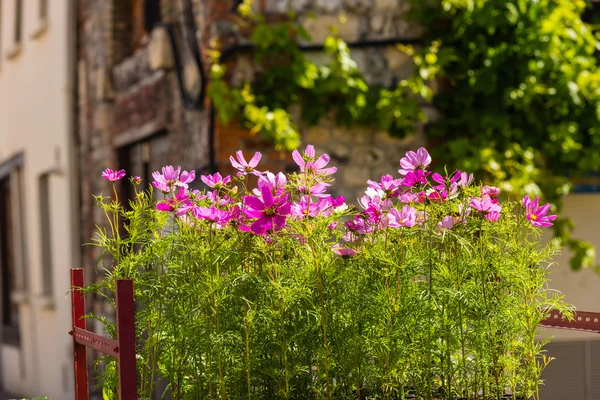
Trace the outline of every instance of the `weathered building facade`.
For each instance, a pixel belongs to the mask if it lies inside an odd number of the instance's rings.
[[[70,302],[65,295],[69,289],[68,269],[78,267],[80,258],[76,151],[75,134],[75,36],[76,15],[73,1],[27,1],[0,1],[0,323],[0,391],[31,397],[43,394],[55,399],[68,399],[72,397],[73,385],[72,379],[71,340],[67,333],[70,325]]]

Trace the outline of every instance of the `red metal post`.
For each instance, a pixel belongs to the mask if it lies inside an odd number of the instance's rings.
[[[119,400],[137,400],[136,358],[134,316],[134,303],[133,280],[117,280],[116,285],[117,336],[118,346],[118,367],[119,389]]]
[[[83,269],[71,269],[71,290],[72,312],[72,318],[73,332],[77,328],[84,330],[86,329],[86,321],[84,317],[85,313],[85,295],[81,289],[84,285],[84,273]],[[75,335],[73,335],[74,366],[75,388],[75,400],[89,400],[88,374],[87,365],[87,353],[86,346],[76,341]]]

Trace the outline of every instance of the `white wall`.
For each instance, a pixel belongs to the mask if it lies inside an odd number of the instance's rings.
[[[600,312],[600,275],[592,270],[572,271],[569,265],[570,252],[563,250],[561,254],[555,258],[557,264],[551,267],[550,280],[550,287],[559,290],[565,297],[565,301],[575,306],[577,310],[595,312]],[[575,229],[573,233],[573,237],[587,240],[596,246],[598,258],[595,262],[600,263],[600,194],[573,194],[564,199],[564,207],[561,214],[572,218],[575,223]],[[573,340],[600,339],[598,334],[558,329],[546,329],[546,334],[554,336],[554,340]]]
[[[77,266],[78,252],[78,237],[76,233],[78,205],[73,202],[77,177],[72,146],[73,96],[74,75],[71,71],[75,32],[74,0],[51,0],[46,30],[42,32],[43,23],[38,16],[39,0],[23,0],[23,31],[20,51],[14,55],[13,33],[15,20],[14,0],[3,0],[0,12],[0,165],[21,151],[24,155],[24,166],[22,172],[23,198],[27,283],[26,299],[20,306],[21,347],[0,345],[0,377],[6,391],[29,397],[44,395],[56,400],[68,400],[73,398],[73,388],[70,329],[69,274],[68,269]],[[43,284],[38,183],[40,174],[57,167],[60,173],[50,175],[50,188],[53,296],[50,300],[41,296]]]

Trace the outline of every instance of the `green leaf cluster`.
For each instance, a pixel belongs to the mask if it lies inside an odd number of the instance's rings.
[[[368,126],[376,124],[379,129],[401,136],[415,132],[415,122],[424,121],[425,117],[419,104],[420,95],[427,94],[428,90],[423,79],[402,80],[395,88],[369,87],[351,56],[347,44],[333,33],[323,43],[323,50],[328,59],[322,66],[308,59],[297,43],[298,39],[310,40],[308,33],[298,24],[292,21],[277,23],[267,23],[259,16],[252,14],[250,19],[253,26],[251,40],[255,47],[252,56],[257,70],[254,82],[246,82],[239,87],[233,87],[227,83],[225,66],[219,62],[220,56],[217,50],[213,52],[212,80],[208,93],[214,104],[221,121],[226,124],[235,119],[240,119],[254,132],[273,142],[278,149],[293,150],[300,145],[300,135],[296,123],[290,115],[291,106],[300,104],[302,122],[310,127],[326,117],[333,117],[338,124],[348,126],[358,124]],[[241,15],[248,15],[245,10]]]
[[[560,208],[560,197],[570,192],[569,179],[600,169],[600,72],[597,59],[598,43],[595,27],[582,21],[582,16],[588,6],[584,0],[439,0],[431,2],[413,1],[413,18],[426,27],[426,50],[420,57],[435,60],[434,74],[445,89],[435,96],[433,103],[443,116],[427,130],[429,138],[436,145],[433,151],[444,163],[485,174],[486,179],[500,182],[505,191],[516,195],[541,193]],[[594,265],[594,252],[590,244],[572,237],[572,222],[565,221],[555,226],[555,235],[576,254],[571,262],[574,269]],[[431,67],[418,65],[418,73],[431,77]],[[436,44],[435,54],[427,50],[429,44]]]

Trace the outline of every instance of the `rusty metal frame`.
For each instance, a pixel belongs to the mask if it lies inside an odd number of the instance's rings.
[[[135,345],[133,280],[116,280],[116,286],[117,340],[109,339],[99,335],[86,329],[85,308],[85,294],[82,289],[84,285],[84,269],[71,269],[71,278],[72,322],[72,329],[69,333],[73,336],[74,372],[75,388],[75,400],[89,400],[89,388],[87,358],[87,347],[116,358],[118,369],[118,395],[120,400],[137,400],[136,356]]]
[[[594,312],[577,311],[573,313],[573,317],[570,321],[557,310],[552,310],[546,319],[541,322],[540,325],[547,328],[553,328],[575,330],[596,333],[600,333],[600,313]]]

